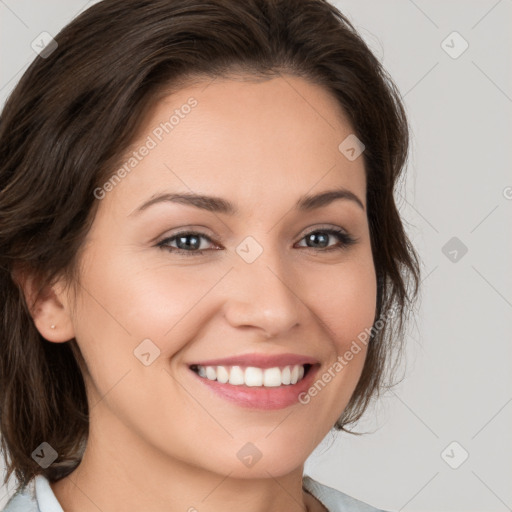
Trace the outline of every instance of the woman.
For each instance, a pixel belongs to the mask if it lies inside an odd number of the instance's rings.
[[[324,0],[105,0],[89,8],[60,32],[28,69],[4,107],[0,128],[1,294],[2,316],[0,375],[2,448],[8,460],[5,481],[14,473],[20,485],[5,511],[174,510],[324,511],[377,509],[303,475],[304,462],[330,429],[349,430],[384,385],[402,339],[406,316],[418,291],[419,261],[404,231],[392,192],[406,161],[408,136],[406,116],[395,86],[346,18]]]

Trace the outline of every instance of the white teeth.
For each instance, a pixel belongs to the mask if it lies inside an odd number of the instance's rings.
[[[298,366],[294,366],[292,369],[291,374],[291,384],[295,384],[298,380],[299,371]]]
[[[198,375],[209,380],[216,380],[221,383],[227,383],[238,386],[243,385],[251,387],[277,387],[283,385],[294,385],[304,377],[304,365],[298,365],[288,366],[281,368],[277,367],[269,368],[247,367],[244,369],[239,366],[204,366],[196,365]]]
[[[287,366],[282,370],[281,375],[282,384],[287,385],[289,385],[291,382],[291,371],[290,366]]]
[[[230,372],[229,383],[233,385],[243,385],[244,383],[244,371],[238,366],[233,366]]]
[[[263,385],[267,387],[273,387],[280,386],[282,382],[281,379],[281,371],[278,367],[273,368],[265,369],[263,373]]]
[[[223,383],[224,383],[228,382],[229,378],[229,374],[227,370],[224,366],[217,366],[217,372],[216,370],[217,376],[217,381]]]
[[[263,382],[263,373],[262,369],[254,367],[246,367],[244,374],[244,383],[248,386],[254,387],[257,386],[262,386]]]

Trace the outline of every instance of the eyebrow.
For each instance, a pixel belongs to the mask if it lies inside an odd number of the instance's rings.
[[[128,216],[132,216],[141,212],[153,205],[162,202],[169,202],[189,205],[203,210],[230,215],[235,215],[239,213],[238,208],[232,203],[222,198],[214,196],[203,195],[192,193],[162,193],[152,197],[130,213]],[[295,205],[295,209],[302,212],[306,212],[326,206],[337,200],[347,200],[355,203],[365,212],[365,208],[362,202],[354,193],[347,189],[341,188],[326,191],[313,195],[306,195],[299,198]]]

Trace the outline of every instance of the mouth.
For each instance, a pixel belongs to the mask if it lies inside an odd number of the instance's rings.
[[[311,356],[291,353],[272,354],[254,353],[247,353],[229,357],[191,362],[187,365],[195,380],[208,392],[241,407],[263,410],[281,409],[301,402],[300,398],[311,386],[321,366],[320,361]]]
[[[273,388],[285,386],[292,386],[305,379],[309,373],[313,365],[309,363],[269,367],[265,368],[254,366],[230,365],[205,365],[193,364],[188,367],[201,378],[210,381],[215,381],[221,384],[229,384],[233,386],[241,386],[255,388]]]

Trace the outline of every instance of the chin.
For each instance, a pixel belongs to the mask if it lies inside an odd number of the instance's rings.
[[[302,444],[288,438],[286,443],[282,438],[276,438],[274,443],[268,439],[254,442],[239,442],[229,441],[230,446],[218,444],[216,452],[210,451],[206,454],[207,460],[195,457],[194,464],[204,470],[216,473],[224,476],[228,475],[232,478],[247,479],[267,479],[271,477],[280,477],[290,474],[303,466],[309,454],[298,450],[297,444]]]

